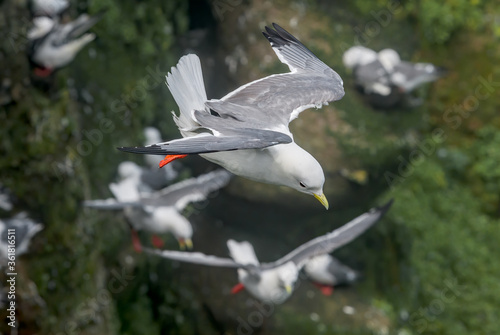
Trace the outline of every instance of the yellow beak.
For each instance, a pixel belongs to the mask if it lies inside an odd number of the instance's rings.
[[[285,285],[286,292],[289,294],[293,293],[292,292],[292,286],[290,285]]]
[[[329,204],[327,199],[323,193],[321,195],[315,194],[314,195],[314,196],[328,211],[329,207]]]
[[[181,250],[185,250],[186,249],[190,250],[193,249],[193,244],[191,239],[187,238],[188,239],[178,239],[178,242]]]

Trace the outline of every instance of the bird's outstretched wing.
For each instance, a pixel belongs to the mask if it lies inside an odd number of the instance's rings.
[[[290,261],[294,262],[300,269],[309,258],[317,255],[329,253],[353,240],[374,224],[385,214],[392,204],[392,200],[386,204],[378,208],[374,208],[367,212],[361,215],[339,228],[325,235],[320,236],[300,246],[277,261],[270,263],[262,264],[262,269],[272,268],[281,265]]]
[[[277,24],[273,23],[274,29],[267,27],[264,33],[281,62],[289,66],[291,72],[269,76],[244,85],[220,99],[210,101],[206,104],[222,116],[231,116],[231,111],[226,107],[225,102],[243,106],[252,106],[260,112],[248,114],[247,118],[268,119],[268,126],[273,127],[288,126],[288,123],[297,117],[301,111],[315,106],[319,107],[329,102],[341,99],[344,95],[343,82],[340,76],[332,69],[319,59],[297,39]]]
[[[228,184],[233,174],[223,169],[218,169],[218,170],[207,173],[194,178],[188,179],[172,185],[154,193],[151,197],[141,200],[142,203],[147,206],[175,206],[178,211],[180,211],[186,207],[190,202],[193,202],[205,200],[210,193],[222,188]]]
[[[104,10],[92,16],[85,14],[80,15],[76,20],[69,22],[65,24],[59,24],[57,29],[54,33],[54,37],[52,41],[54,46],[60,46],[69,42],[76,39],[85,33],[93,26],[102,19],[105,12]]]
[[[142,207],[143,205],[139,202],[121,202],[113,198],[107,198],[109,199],[87,200],[82,203],[84,207],[86,207],[104,210],[122,210],[127,207]]]
[[[153,254],[165,258],[178,261],[209,266],[221,267],[230,268],[252,268],[255,266],[248,266],[241,264],[237,263],[233,260],[229,258],[225,258],[209,255],[204,254],[199,252],[188,252],[165,250],[157,250],[146,248],[142,248],[146,253]]]

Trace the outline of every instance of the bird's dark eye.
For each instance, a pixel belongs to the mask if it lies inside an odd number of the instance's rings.
[[[306,186],[303,182],[299,182],[299,184],[301,187],[306,188]]]

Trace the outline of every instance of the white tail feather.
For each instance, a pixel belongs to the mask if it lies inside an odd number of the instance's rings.
[[[260,265],[256,255],[253,247],[250,243],[245,241],[241,242],[237,242],[231,239],[227,241],[227,246],[229,250],[231,258],[238,263],[248,265],[246,264]]]
[[[187,131],[198,126],[192,116],[193,110],[206,110],[205,103],[207,99],[202,73],[200,60],[195,54],[189,54],[182,57],[179,61],[176,67],[172,67],[171,72],[166,77],[167,85],[180,110],[179,116],[174,115],[174,121],[181,130]]]

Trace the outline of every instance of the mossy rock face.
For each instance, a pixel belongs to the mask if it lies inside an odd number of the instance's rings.
[[[31,75],[26,54],[27,32],[31,25],[26,1],[1,2],[0,29],[9,35],[0,42],[1,77],[0,104],[0,180],[14,195],[14,213],[23,210],[45,227],[33,240],[29,255],[18,258],[20,280],[17,292],[21,333],[80,334],[95,334],[118,333],[122,322],[122,316],[114,303],[124,295],[109,288],[115,271],[126,269],[130,274],[137,270],[130,263],[130,247],[126,238],[128,231],[124,219],[118,215],[99,216],[82,210],[81,203],[85,198],[109,196],[107,185],[114,177],[116,166],[125,159],[115,148],[127,140],[141,144],[143,122],[152,122],[158,97],[152,88],[134,101],[126,100],[122,114],[113,110],[114,102],[142,87],[144,76],[161,75],[157,69],[167,68],[158,58],[177,59],[177,53],[172,47],[174,36],[186,29],[186,8],[171,1],[159,11],[150,11],[166,16],[156,16],[157,21],[122,20],[121,24],[132,29],[143,28],[158,40],[161,35],[166,38],[159,48],[156,59],[146,47],[133,64],[126,49],[132,47],[119,38],[113,39],[114,29],[102,30],[99,24],[94,28],[99,38],[84,49],[70,65],[56,72],[52,78],[43,82]],[[81,7],[74,3],[70,11],[71,17],[76,17],[79,10],[87,11],[87,2]],[[108,0],[110,16],[120,7]],[[90,13],[101,9],[98,3],[90,3]],[[109,15],[99,23],[106,26],[111,23]],[[133,118],[122,118],[133,113],[140,115]],[[171,30],[165,30],[163,25],[173,25]],[[13,214],[2,212],[2,218]],[[113,55],[109,60],[102,54]],[[139,113],[141,107],[145,109],[146,113]],[[1,327],[0,332],[9,331]]]

